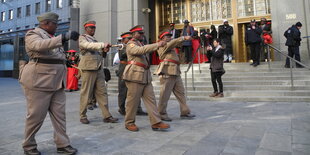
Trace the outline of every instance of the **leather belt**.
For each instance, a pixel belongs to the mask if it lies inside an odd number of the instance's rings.
[[[147,70],[148,68],[149,70],[149,66],[146,65],[142,63],[134,61],[128,61],[128,64],[131,64],[136,65],[142,67]]]
[[[53,59],[43,59],[37,58],[34,58],[30,59],[30,60],[37,63],[52,64],[65,64],[65,60]]]
[[[120,61],[120,64],[128,64],[128,62],[126,61]]]
[[[172,59],[165,59],[162,61],[166,61],[174,63],[178,65],[181,63],[177,61]]]

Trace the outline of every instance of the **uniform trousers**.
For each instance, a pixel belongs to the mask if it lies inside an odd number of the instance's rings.
[[[58,148],[65,147],[71,144],[68,136],[66,133],[66,123],[65,106],[66,98],[64,88],[60,89],[56,91],[41,91],[33,90],[23,87],[23,88],[27,102],[27,112],[25,126],[25,137],[24,141],[22,145],[23,145],[24,150],[31,150],[36,148],[37,146],[35,138],[35,135],[41,127],[48,112],[49,113],[52,124],[54,128],[54,141],[57,147]]]
[[[125,106],[127,94],[128,89],[127,88],[124,80],[121,80],[123,79],[119,77],[118,82],[118,92],[119,90],[118,97],[118,103],[119,107],[121,110],[125,110]],[[142,111],[141,102],[139,102],[138,111]]]
[[[158,112],[156,103],[155,96],[152,83],[142,84],[133,82],[125,81],[126,85],[128,89],[127,96],[126,110],[125,121],[125,125],[135,124],[135,118],[137,110],[138,107],[141,99],[142,98],[146,108],[150,121],[151,125],[161,122],[161,120]]]
[[[160,91],[160,95],[158,109],[160,114],[162,118],[168,117],[167,110],[166,112],[168,101],[171,95],[171,92],[173,92],[177,99],[180,105],[180,109],[181,115],[185,115],[190,113],[190,110],[186,103],[185,90],[182,80],[180,76],[181,75],[176,76],[172,76],[162,75],[159,78],[161,87]]]
[[[255,64],[259,65],[260,63],[260,56],[261,44],[260,42],[258,43],[251,43],[250,46],[251,54],[253,62],[253,64]]]
[[[110,117],[111,115],[109,111],[108,104],[108,97],[106,85],[103,71],[101,68],[100,70],[90,71],[82,71],[81,73],[82,79],[82,83],[80,95],[80,118],[82,119],[87,118],[86,111],[87,113],[87,106],[89,103],[90,99],[92,99],[94,94],[100,108],[102,112],[103,117],[106,118]]]
[[[299,61],[300,63],[300,55],[299,48],[298,46],[294,47],[296,46],[289,46],[288,49],[288,55],[293,58],[294,58],[295,55],[295,60]],[[286,66],[289,67],[290,65],[290,61],[288,57],[286,60]],[[296,65],[298,67],[302,66],[301,65],[300,66],[297,62]]]

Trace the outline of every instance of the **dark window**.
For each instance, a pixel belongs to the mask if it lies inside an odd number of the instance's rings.
[[[47,12],[51,11],[51,0],[46,0],[45,9],[46,13]]]
[[[30,9],[30,7],[32,6],[28,5],[26,7],[26,16],[30,16],[31,7]]]
[[[9,10],[9,18],[8,16],[9,20],[12,20],[13,18],[13,14],[14,16],[13,11],[14,10]]]
[[[5,21],[5,12],[1,12],[1,21]]]
[[[22,13],[21,9],[23,8],[20,7],[18,8],[17,9],[17,18],[20,18]]]
[[[35,4],[35,14],[40,14],[40,2],[39,2]]]

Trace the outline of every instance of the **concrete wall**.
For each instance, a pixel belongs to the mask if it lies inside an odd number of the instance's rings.
[[[286,39],[283,35],[286,30],[291,26],[297,22],[300,21],[303,25],[302,29],[301,30],[301,36],[309,36],[310,25],[309,20],[310,20],[309,11],[310,9],[309,0],[300,0],[296,1],[288,0],[271,0],[271,7],[272,25],[274,44],[277,47],[281,50],[286,52],[287,54],[287,46],[285,46],[285,43]],[[303,38],[302,43],[300,47],[301,61],[303,62],[310,63],[309,38],[307,39]],[[284,60],[284,57],[281,56],[277,54],[275,54],[276,60]]]
[[[142,13],[142,8],[148,8],[148,0],[81,0],[80,11],[81,9],[80,20],[80,32],[84,33],[83,23],[89,20],[95,20],[97,23],[97,27],[95,37],[100,41],[116,43],[116,39],[121,33],[129,31],[129,29],[136,25],[140,24],[145,25],[146,36],[148,36],[149,28],[149,23],[148,14]]]

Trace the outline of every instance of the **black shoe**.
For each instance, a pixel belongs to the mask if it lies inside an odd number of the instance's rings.
[[[249,64],[252,65],[254,65],[254,63]]]
[[[29,150],[28,151],[24,150],[24,155],[41,155],[41,151],[40,153],[35,147],[35,149]]]
[[[68,154],[69,155],[73,155],[77,153],[78,151],[78,150],[74,148],[70,145],[67,146],[62,148],[57,148],[57,153]]]
[[[184,115],[179,116],[183,119],[191,119],[195,117],[197,117],[193,114],[189,114],[191,113]]]
[[[122,115],[126,115],[126,111],[121,109],[119,109],[118,112]]]
[[[142,116],[144,116],[149,115],[147,113],[142,110],[138,110],[136,114]]]
[[[88,108],[88,110],[93,110],[94,109],[93,106],[89,105]]]
[[[288,65],[283,66],[286,68],[290,68],[290,66]]]
[[[259,65],[257,64],[253,64],[253,67],[257,67]]]

